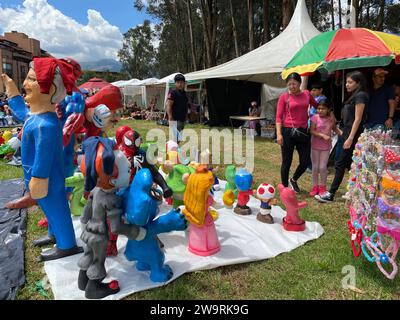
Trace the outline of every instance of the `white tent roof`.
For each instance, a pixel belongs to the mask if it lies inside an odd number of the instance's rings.
[[[174,77],[179,73],[177,72],[178,73],[174,73],[167,76],[159,80],[159,83],[168,83],[172,81],[172,82],[174,81]]]
[[[111,84],[118,87],[123,87],[124,83],[125,85],[126,80],[121,80],[113,82]]]
[[[139,86],[149,85],[153,85],[158,83],[159,81],[159,79],[155,78],[148,78],[140,81],[137,81],[137,82],[133,84]]]
[[[111,84],[120,88],[122,88],[126,86],[137,85],[135,84],[141,80],[137,79],[133,78],[135,79],[126,80],[122,80],[111,83]]]
[[[306,7],[305,0],[299,0],[292,18],[289,24],[285,30],[275,38],[262,46],[244,55],[218,66],[203,70],[190,73],[185,75],[186,80],[195,80],[215,78],[219,78],[237,80],[244,80],[265,83],[277,86],[281,86],[280,74],[286,65],[300,48],[309,40],[320,33],[312,23]]]

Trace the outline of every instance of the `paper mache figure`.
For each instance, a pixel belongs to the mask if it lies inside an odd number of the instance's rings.
[[[133,239],[129,239],[126,247],[125,254],[126,258],[130,261],[136,261],[136,268],[140,271],[150,271],[150,279],[154,282],[165,282],[172,278],[173,274],[172,270],[168,265],[164,264],[165,256],[161,248],[157,235],[175,230],[185,230],[187,227],[187,221],[179,209],[174,209],[163,215],[156,217],[159,211],[158,205],[162,202],[162,195],[153,185],[154,181],[151,173],[149,169],[145,168],[137,172],[132,183],[124,197],[126,219],[128,223],[145,228],[147,231],[145,238],[139,241]]]
[[[107,138],[91,137],[83,142],[84,157],[81,163],[81,170],[85,175],[85,191],[90,191],[90,195],[81,218],[83,229],[81,236],[82,241],[86,243],[84,254],[80,259],[78,263],[79,268],[78,287],[85,292],[85,297],[89,299],[100,299],[119,291],[118,281],[114,280],[108,283],[102,282],[106,275],[105,263],[110,231],[115,234],[124,234],[128,239],[141,240],[146,237],[146,230],[138,226],[124,223],[123,218],[124,213],[123,198],[116,194],[118,188],[128,187],[130,178],[130,163],[123,153],[116,148],[114,141]]]

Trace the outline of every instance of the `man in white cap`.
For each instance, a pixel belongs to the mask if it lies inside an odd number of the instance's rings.
[[[386,71],[382,68],[378,68],[374,70],[372,78],[373,82],[373,86],[369,93],[370,95],[370,101],[369,106],[367,112],[367,128],[373,128],[379,126],[384,126],[388,128],[393,128],[393,119],[395,111],[396,104],[395,99],[395,93],[393,88],[385,84],[385,78],[389,71]]]

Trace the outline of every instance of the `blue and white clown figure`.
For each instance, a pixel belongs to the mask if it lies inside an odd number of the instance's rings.
[[[34,58],[27,76],[23,84],[26,94],[25,100],[29,104],[30,110],[28,109],[21,96],[12,92],[8,92],[10,99],[9,104],[15,118],[20,121],[24,121],[21,149],[21,157],[26,188],[30,191],[31,197],[37,200],[49,223],[48,243],[57,243],[54,247],[41,253],[41,261],[52,260],[72,255],[84,251],[77,245],[69,207],[66,196],[62,139],[62,127],[55,111],[55,105],[61,101],[66,95],[66,90],[71,88],[69,77],[70,67],[61,61],[53,58]],[[4,75],[2,77],[7,89],[7,80],[13,81]]]

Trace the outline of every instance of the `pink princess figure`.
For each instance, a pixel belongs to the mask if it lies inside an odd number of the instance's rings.
[[[214,183],[214,178],[212,172],[208,170],[206,166],[200,165],[196,168],[196,172],[190,175],[186,188],[184,196],[184,207],[183,212],[189,222],[189,251],[197,255],[204,256],[210,256],[220,251],[220,245],[214,222],[215,218],[211,212],[210,207],[214,201],[210,193],[212,187]]]

